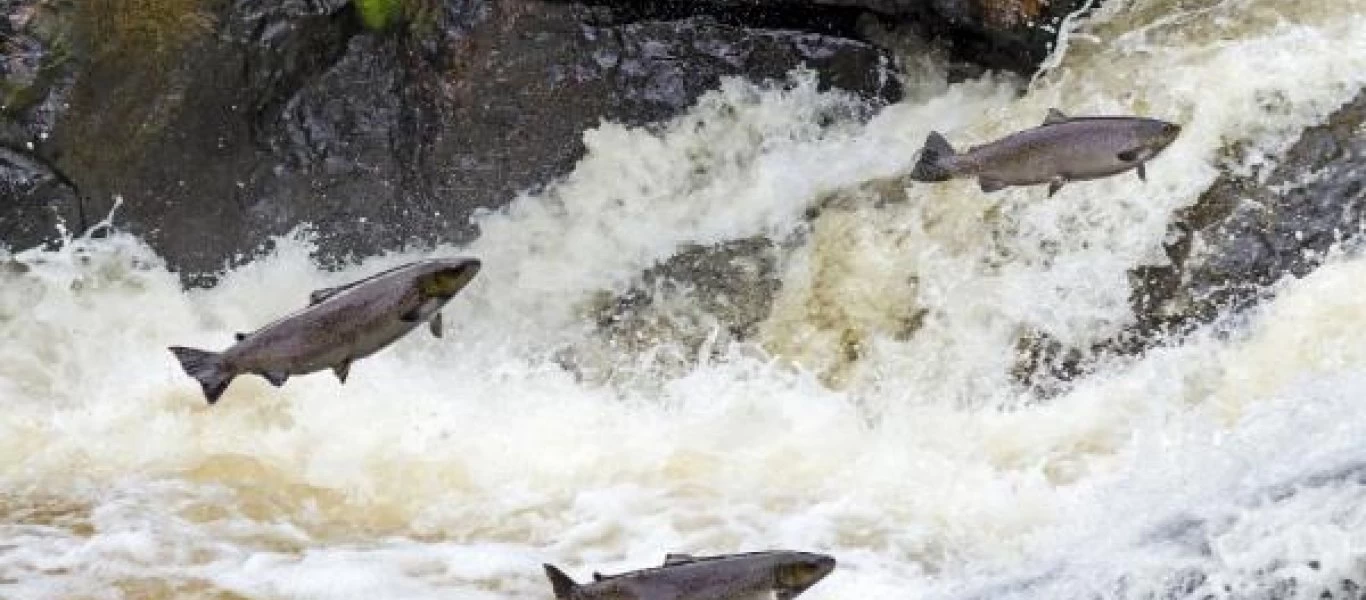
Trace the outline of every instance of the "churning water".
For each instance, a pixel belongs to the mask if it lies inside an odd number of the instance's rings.
[[[784,547],[832,553],[841,563],[806,599],[1310,598],[1355,596],[1366,581],[1366,321],[1366,260],[1348,252],[1280,292],[1227,335],[1205,334],[1102,367],[1058,396],[1037,398],[1010,377],[1021,332],[1042,332],[1070,345],[1100,341],[1130,322],[1127,270],[1158,261],[1171,212],[1194,201],[1223,168],[1257,173],[1306,126],[1319,122],[1366,84],[1366,0],[1113,0],[1066,38],[1067,52],[1020,97],[997,76],[947,86],[932,69],[912,74],[914,96],[861,122],[857,100],[818,91],[806,75],[774,88],[730,80],[678,120],[652,130],[606,125],[584,134],[590,151],[574,172],[546,191],[479,218],[482,235],[467,247],[437,249],[437,255],[474,254],[486,264],[472,285],[447,306],[444,340],[419,331],[355,366],[345,387],[327,373],[296,378],[277,390],[258,377],[240,377],[213,408],[165,350],[173,344],[222,349],[232,336],[301,306],[310,290],[350,280],[420,255],[378,256],[336,273],[311,263],[307,233],[282,241],[275,253],[228,272],[217,287],[186,291],[137,238],[74,239],[59,250],[15,252],[0,286],[0,598],[494,599],[551,597],[540,563],[554,562],[576,576],[656,565],[666,551],[714,553]],[[754,341],[712,343],[669,368],[600,339],[590,309],[603,290],[622,291],[685,244],[708,244],[753,236],[780,241],[779,289]],[[972,182],[885,185],[908,167],[931,128],[962,146],[1039,123],[1053,106],[1074,114],[1139,113],[1183,123],[1183,136],[1150,166],[1147,185],[1131,175],[1071,185],[1050,199],[1040,187],[982,195]],[[564,357],[609,363],[630,377],[583,377]],[[680,319],[706,339],[709,319]],[[802,215],[819,202],[828,207],[810,224]],[[693,350],[661,335],[655,347]]]

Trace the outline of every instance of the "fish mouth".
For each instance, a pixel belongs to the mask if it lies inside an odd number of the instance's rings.
[[[801,572],[799,581],[791,583],[777,590],[776,597],[780,600],[790,600],[799,595],[825,578],[836,567],[836,558],[826,555],[814,555],[798,563]]]
[[[1179,124],[1166,122],[1162,125],[1159,136],[1159,147],[1165,147],[1173,142],[1181,134],[1182,128]]]

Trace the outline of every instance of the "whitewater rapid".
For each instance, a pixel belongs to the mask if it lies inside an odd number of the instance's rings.
[[[1017,79],[993,75],[950,85],[932,68],[912,73],[912,96],[871,116],[857,98],[818,90],[809,73],[773,87],[730,79],[678,119],[649,129],[607,124],[584,133],[588,154],[565,179],[479,218],[480,238],[433,254],[479,256],[482,273],[446,307],[443,339],[417,332],[353,367],[346,386],[325,372],[274,388],[259,378],[241,377],[212,408],[166,350],[170,344],[213,348],[305,303],[308,294],[430,253],[377,256],[332,273],[315,265],[307,226],[208,289],[186,289],[142,241],[120,233],[0,257],[0,598],[551,599],[540,565],[550,561],[578,577],[658,564],[665,552],[719,553],[781,547],[833,554],[840,566],[802,598],[1311,598],[1366,582],[1366,335],[1366,259],[1350,249],[1302,280],[1289,280],[1230,332],[1206,332],[1100,368],[1056,397],[1038,398],[1010,376],[1021,332],[1041,332],[1072,346],[1104,340],[1130,322],[1128,270],[1164,261],[1161,246],[1172,212],[1193,202],[1222,169],[1257,175],[1307,126],[1318,123],[1366,85],[1366,0],[1111,0],[1070,34],[1056,65],[1017,94]],[[655,369],[635,354],[614,355],[587,315],[601,291],[622,292],[685,244],[710,244],[755,236],[780,243],[779,290],[755,340],[698,350],[683,370]],[[1130,175],[1072,185],[1050,198],[1037,188],[982,195],[972,181],[869,186],[905,172],[931,129],[963,146],[1040,123],[1050,106],[1073,114],[1138,113],[1183,123],[1182,137],[1149,166],[1147,184]],[[565,366],[565,354],[640,365],[628,384],[586,378]],[[817,220],[806,222],[808,208],[829,201]]]

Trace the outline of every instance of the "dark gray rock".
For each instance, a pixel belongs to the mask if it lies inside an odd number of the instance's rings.
[[[75,189],[61,174],[26,153],[0,147],[0,197],[10,204],[0,212],[0,247],[19,249],[34,246],[46,239],[61,226],[72,230],[82,221]]]
[[[1088,0],[713,0],[697,1],[675,0],[595,0],[596,4],[610,7],[618,20],[667,19],[683,14],[707,13],[727,22],[809,31],[832,32],[853,39],[871,40],[870,25],[890,26],[930,39],[949,51],[950,56],[992,69],[1004,69],[1024,73],[1032,72],[1052,49],[1058,27],[1066,16],[1085,7]]]
[[[581,133],[605,119],[639,125],[676,115],[726,75],[773,79],[803,64],[817,71],[823,84],[858,92],[875,105],[900,97],[887,54],[863,42],[799,31],[745,28],[702,17],[662,22],[605,23],[586,6],[527,0],[474,0],[434,3],[385,31],[370,31],[343,0],[165,0],[178,14],[157,14],[155,23],[120,28],[107,25],[149,16],[119,13],[117,18],[92,18],[90,11],[119,11],[130,5],[94,0],[42,23],[75,58],[58,62],[50,81],[70,81],[59,101],[26,102],[25,107],[56,106],[37,129],[51,133],[32,148],[10,144],[69,178],[81,195],[80,225],[100,220],[120,195],[124,200],[117,224],[141,235],[192,282],[207,281],[231,260],[241,260],[301,223],[313,223],[322,258],[337,259],[412,246],[467,240],[475,233],[468,217],[478,209],[495,207],[570,170],[582,154]],[[10,111],[5,130],[30,143],[38,119]],[[1,203],[4,224],[28,220]],[[0,236],[27,244],[34,240],[0,228]],[[11,21],[26,34],[39,20]]]
[[[643,272],[638,282],[621,295],[603,291],[589,306],[586,317],[596,324],[596,335],[579,345],[563,348],[556,360],[585,380],[621,382],[640,372],[649,375],[641,381],[658,381],[659,372],[680,375],[695,367],[698,360],[707,360],[724,351],[730,343],[754,338],[761,322],[767,318],[781,284],[778,271],[779,245],[766,237],[750,237],[707,246],[689,245]]]
[[[1288,275],[1303,276],[1319,266],[1332,248],[1359,244],[1366,221],[1366,90],[1333,114],[1325,124],[1307,129],[1263,182],[1227,174],[1219,178],[1194,205],[1179,212],[1171,225],[1165,249],[1171,264],[1139,268],[1132,274],[1135,287],[1133,298],[1140,336],[1149,338],[1162,333],[1183,331],[1227,313],[1241,310],[1268,295],[1270,285]]]

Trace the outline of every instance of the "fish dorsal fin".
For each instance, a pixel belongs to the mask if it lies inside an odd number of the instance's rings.
[[[234,336],[236,341],[240,342],[248,337],[247,333],[238,332],[234,334]]]
[[[574,591],[580,586],[559,569],[548,563],[543,565],[546,574],[552,585],[553,592],[556,597],[562,600],[566,600],[571,597]]]
[[[668,553],[665,557],[663,566],[674,566],[694,562],[698,560],[698,558],[692,555],[683,553]]]
[[[354,286],[356,284],[348,284],[346,285],[320,289],[311,293],[309,297],[309,306],[314,306]]]
[[[1050,108],[1044,121],[1043,125],[1049,125],[1062,123],[1071,119],[1061,111],[1055,108]]]
[[[334,287],[318,289],[310,294],[310,302],[309,307],[315,305],[342,292],[355,287],[361,284],[367,283],[394,272],[412,266],[410,265],[401,265],[374,274],[359,280]]]

